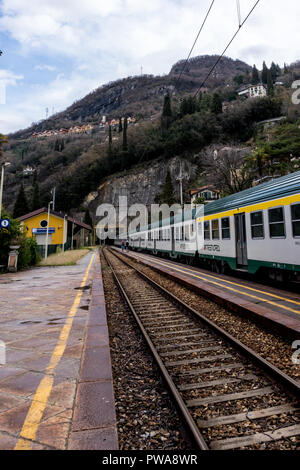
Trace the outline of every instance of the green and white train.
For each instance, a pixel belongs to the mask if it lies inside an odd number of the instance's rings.
[[[205,266],[217,272],[224,273],[229,268],[234,271],[242,271],[254,274],[259,272],[279,281],[286,280],[300,280],[300,171],[293,173],[208,204],[204,207],[204,216],[198,218],[194,210],[185,215],[183,224],[182,216],[165,220],[142,229],[138,232],[129,234],[129,242],[131,249],[150,253]],[[190,241],[196,237],[196,243]],[[119,239],[115,244],[121,244]]]

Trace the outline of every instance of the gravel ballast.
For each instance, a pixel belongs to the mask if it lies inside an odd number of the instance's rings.
[[[109,267],[101,253],[101,260],[109,330],[116,410],[118,424],[119,446],[121,450],[191,450],[193,447],[186,434],[176,409],[171,399],[157,367],[131,313],[127,308],[121,296]]]

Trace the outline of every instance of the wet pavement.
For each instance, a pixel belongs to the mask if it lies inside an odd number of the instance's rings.
[[[95,253],[88,253],[77,266],[35,268],[14,274],[5,274],[0,276],[0,341],[5,342],[6,356],[6,363],[0,366],[0,450],[21,449],[67,449],[68,439],[71,427],[86,328],[89,315],[88,309],[90,301],[92,279],[94,274]]]

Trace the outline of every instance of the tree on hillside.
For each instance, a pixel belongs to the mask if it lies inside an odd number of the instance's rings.
[[[275,82],[277,77],[280,75],[280,67],[273,62],[272,61],[270,72],[271,70],[271,74],[273,82]],[[279,67],[279,71],[278,73],[278,69]]]
[[[109,127],[109,139],[108,154],[110,157],[112,154],[112,128],[110,124]]]
[[[155,201],[156,203],[163,204],[168,204],[169,206],[173,205],[176,201],[174,194],[174,189],[171,176],[169,169],[167,172],[166,179],[161,191],[160,195],[156,196]]]
[[[161,121],[161,125],[163,130],[167,130],[170,126],[172,120],[172,116],[171,99],[169,94],[167,94],[164,99],[163,111],[162,114]]]
[[[240,74],[238,75],[236,75],[233,79],[233,80],[236,84],[237,85],[239,86],[245,83],[246,77],[244,75]]]
[[[214,93],[212,100],[211,111],[215,114],[221,114],[222,112],[222,101],[221,97],[218,93]]]
[[[268,67],[266,65],[265,61],[263,62],[262,79],[262,83],[267,84],[268,78]]]
[[[120,134],[123,130],[122,119],[120,116],[119,121],[119,126],[118,131]]]
[[[90,225],[92,228],[93,226],[93,221],[90,215],[89,209],[87,208],[85,212],[84,219],[85,220],[83,220],[85,224]]]
[[[255,64],[254,65],[252,69],[252,76],[251,81],[253,85],[255,85],[259,83],[260,81],[259,73],[257,68]]]
[[[125,153],[128,149],[127,134],[128,123],[127,118],[127,117],[124,118],[123,133],[123,150]]]
[[[273,97],[274,95],[274,88],[272,76],[271,70],[268,70],[267,84],[268,96]]]
[[[34,211],[38,209],[40,209],[41,205],[40,199],[40,195],[39,186],[37,178],[37,171],[35,171],[34,176],[33,184],[33,188],[32,205],[31,210]]]
[[[24,188],[23,183],[22,183],[16,200],[13,212],[13,218],[17,218],[22,216],[28,213],[29,211],[28,204]]]
[[[3,150],[2,148],[3,144],[7,143],[8,139],[7,141],[7,137],[2,134],[0,134],[0,160],[3,155]]]

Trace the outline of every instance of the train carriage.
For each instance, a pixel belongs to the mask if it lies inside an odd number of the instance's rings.
[[[136,233],[129,235],[131,249],[145,251],[155,254],[204,265],[218,272],[225,272],[227,267],[235,271],[243,271],[253,274],[264,271],[272,278],[279,280],[291,279],[300,281],[300,171],[293,173],[208,204],[204,207],[204,216],[198,217],[195,210],[184,214],[184,223],[180,215],[149,226]]]

